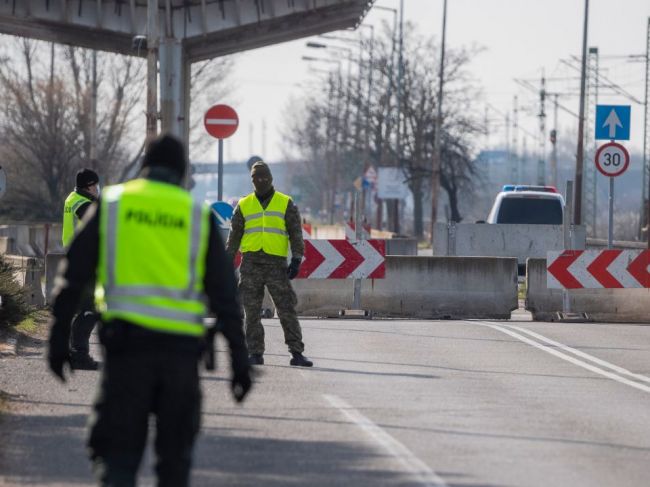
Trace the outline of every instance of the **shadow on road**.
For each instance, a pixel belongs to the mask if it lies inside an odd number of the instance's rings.
[[[86,458],[84,443],[87,414],[80,414],[61,416],[21,415],[10,412],[3,414],[1,429],[2,439],[0,446],[0,471],[8,485],[38,485],[57,484],[61,485],[92,484],[94,480],[92,475],[90,462]]]

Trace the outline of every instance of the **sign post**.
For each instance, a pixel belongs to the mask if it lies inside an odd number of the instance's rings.
[[[608,219],[608,248],[612,250],[613,244],[613,221],[614,199],[614,178],[622,174],[627,170],[630,160],[629,154],[625,147],[613,141],[603,145],[596,151],[595,158],[595,163],[597,168],[601,173],[609,178],[609,193],[608,202],[609,206]]]
[[[608,219],[608,248],[611,249],[613,245],[613,216],[614,194],[614,178],[625,172],[629,165],[629,154],[625,147],[615,142],[615,140],[630,140],[631,107],[627,105],[597,105],[595,121],[595,140],[611,140],[598,149],[595,155],[596,168],[604,175],[609,177],[609,191],[608,204],[609,208]]]
[[[236,111],[228,105],[219,104],[211,107],[204,115],[204,125],[207,132],[213,137],[218,138],[218,190],[217,198],[220,202],[223,198],[223,139],[227,138],[234,134],[238,127],[239,120]]]

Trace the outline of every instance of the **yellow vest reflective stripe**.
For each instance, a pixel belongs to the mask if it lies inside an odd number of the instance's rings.
[[[195,336],[204,335],[203,317],[207,314],[202,290],[205,273],[205,261],[209,236],[209,210],[206,205],[193,201],[187,192],[177,186],[141,179],[107,188],[102,198],[100,218],[100,246],[96,298],[104,320],[119,318],[155,331]]]
[[[78,228],[80,221],[76,214],[76,212],[82,204],[93,201],[73,190],[73,192],[69,194],[64,203],[62,237],[62,242],[64,247],[68,247],[73,239],[75,231]]]
[[[288,256],[289,241],[286,227],[285,214],[291,197],[276,191],[265,210],[253,192],[238,202],[240,209],[245,221],[244,232],[240,247],[242,253],[248,252],[263,251],[268,254],[284,257]]]

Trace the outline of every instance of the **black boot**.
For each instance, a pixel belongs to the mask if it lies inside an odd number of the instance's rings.
[[[306,357],[300,352],[291,352],[292,356],[290,363],[291,366],[312,367],[314,363]]]
[[[249,357],[249,364],[252,365],[263,365],[264,363],[264,359],[262,354],[250,354]]]
[[[98,370],[100,364],[92,358],[88,353],[72,353],[70,357],[70,364],[72,369],[77,370]]]

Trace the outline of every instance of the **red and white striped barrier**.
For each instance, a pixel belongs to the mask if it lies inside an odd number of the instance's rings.
[[[554,289],[592,289],[607,288],[611,289],[620,288],[650,288],[650,250],[566,250],[547,252],[547,288]]]
[[[365,240],[358,242],[350,242],[346,240],[333,240],[305,239],[305,254],[297,278],[320,279],[336,279],[355,278],[364,279],[368,278],[375,279],[385,277],[385,240]],[[234,265],[237,269],[241,263],[241,253],[237,252]]]
[[[300,278],[323,279],[364,278],[385,278],[385,240],[365,240],[354,243],[344,240],[324,240],[314,239],[305,241],[305,255],[298,276]]]

